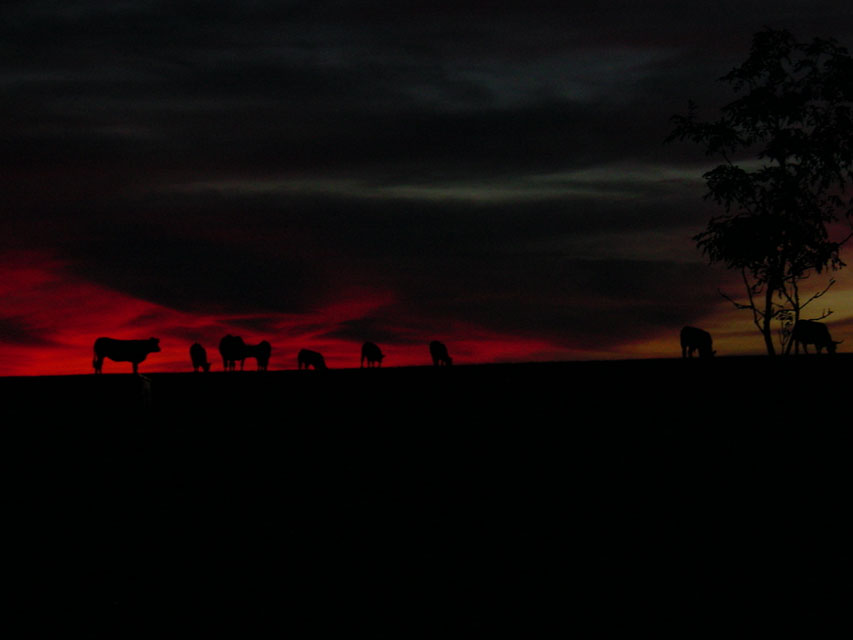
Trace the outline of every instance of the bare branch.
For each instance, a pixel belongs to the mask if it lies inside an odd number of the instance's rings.
[[[822,314],[814,318],[810,318],[809,320],[814,321],[818,321],[826,318],[832,315],[833,311],[831,310],[825,309],[822,313]]]
[[[798,309],[803,309],[810,303],[816,299],[822,297],[836,282],[835,278],[830,280],[826,287],[822,290],[816,293],[800,305]],[[821,317],[827,317],[825,315]]]
[[[731,297],[722,291],[723,290],[718,289],[718,293],[727,300],[731,303],[739,310],[753,309],[753,307],[751,304],[747,304],[741,303],[735,300]]]

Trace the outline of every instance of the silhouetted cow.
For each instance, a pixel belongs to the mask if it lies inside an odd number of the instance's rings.
[[[680,339],[683,358],[689,357],[693,358],[693,353],[698,350],[699,356],[703,358],[712,357],[716,352],[712,350],[712,339],[710,334],[706,331],[694,327],[686,326],[681,330]]]
[[[271,352],[271,344],[265,340],[256,345],[244,345],[244,356],[256,358],[258,372],[267,370]]]
[[[833,341],[826,325],[819,322],[808,320],[798,320],[793,330],[791,339],[794,341],[795,353],[799,353],[799,346],[802,345],[804,353],[808,353],[806,344],[811,344],[815,346],[816,352],[819,354],[824,347],[829,355],[836,353],[836,346],[843,341]]]
[[[198,372],[199,368],[208,373],[210,369],[210,363],[207,359],[207,354],[205,348],[197,342],[191,346],[189,350],[194,372]]]
[[[307,370],[309,366],[314,368],[316,370],[323,370],[327,368],[324,358],[320,353],[306,349],[302,349],[298,354],[298,367],[300,370],[304,368]]]
[[[246,356],[246,345],[240,336],[232,336],[229,334],[222,338],[219,345],[219,349],[223,362],[223,369],[226,371],[234,371],[236,368],[236,361],[240,361],[241,365],[240,369],[243,370]]]
[[[362,347],[361,358],[361,367],[363,368],[366,359],[368,368],[372,366],[380,367],[385,356],[377,345],[371,342],[365,342]]]
[[[104,357],[117,362],[131,362],[133,366],[133,374],[138,373],[138,364],[145,360],[148,354],[161,351],[158,338],[150,338],[146,340],[122,340],[100,337],[94,342],[94,354],[93,365],[95,374],[101,374]]]
[[[444,365],[448,366],[452,365],[452,360],[445,345],[438,341],[432,341],[429,346],[430,354],[432,358],[434,366]]]

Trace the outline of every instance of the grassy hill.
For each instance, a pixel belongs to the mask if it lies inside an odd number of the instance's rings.
[[[645,632],[685,637],[707,633],[765,632],[771,627],[815,630],[848,604],[835,579],[849,576],[850,386],[853,358],[840,354],[834,358],[746,358],[394,368],[367,370],[149,374],[147,396],[133,375],[1,379],[11,462],[10,550],[16,585],[13,608],[24,613],[34,633],[49,624],[90,637],[196,637],[216,631],[235,637],[320,637],[343,632],[382,638],[492,636],[497,632],[536,637],[593,630],[595,635]]]

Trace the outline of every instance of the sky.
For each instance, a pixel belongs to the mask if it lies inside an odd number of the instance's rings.
[[[293,369],[301,347],[321,351],[331,367],[359,366],[360,345],[367,339],[381,345],[387,367],[429,363],[428,342],[442,340],[457,363],[680,357],[678,331],[687,324],[712,332],[719,355],[762,353],[764,346],[748,312],[735,310],[717,291],[741,295],[737,275],[709,265],[691,240],[720,209],[705,200],[702,173],[715,164],[693,145],[664,143],[674,116],[692,99],[711,116],[734,95],[717,79],[746,58],[753,34],[765,27],[790,29],[799,40],[830,36],[853,50],[853,4],[835,1],[453,2],[119,1],[25,1],[0,7],[0,160],[0,301],[0,375],[89,374],[95,338],[160,338],[162,350],[140,366],[141,372],[189,370],[188,346],[199,341],[219,371],[217,344],[226,333],[274,345],[269,369]],[[832,337],[853,343],[853,276],[849,267],[810,311],[831,310]],[[124,372],[131,366],[106,361],[105,373]],[[826,278],[808,281],[817,290]]]

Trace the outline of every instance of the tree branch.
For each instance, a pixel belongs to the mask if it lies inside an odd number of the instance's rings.
[[[830,280],[826,287],[822,290],[816,293],[805,301],[798,307],[801,309],[805,308],[808,304],[817,299],[821,297],[836,283],[835,279],[830,279]],[[830,311],[821,317],[826,317],[833,312]]]

